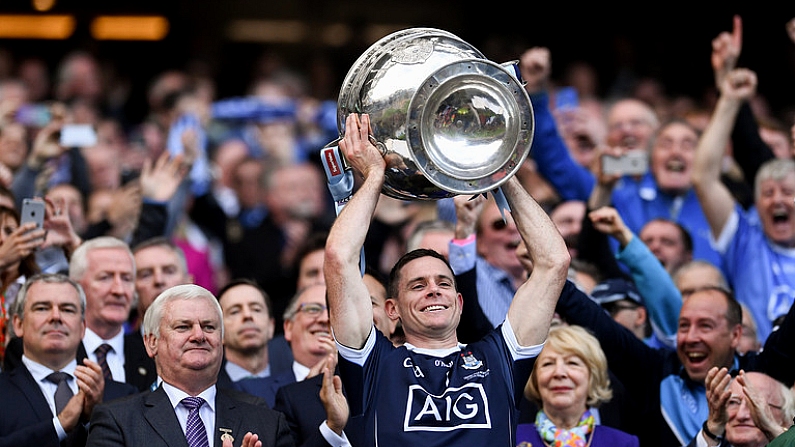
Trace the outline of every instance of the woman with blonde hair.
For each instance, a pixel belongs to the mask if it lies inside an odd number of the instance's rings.
[[[523,446],[583,447],[588,446],[639,447],[638,437],[613,428],[597,424],[591,410],[612,399],[612,391],[608,377],[607,360],[597,339],[582,327],[571,325],[551,327],[544,347],[535,362],[534,367],[525,389],[525,396],[540,407],[534,423],[519,424],[517,428],[517,446]]]

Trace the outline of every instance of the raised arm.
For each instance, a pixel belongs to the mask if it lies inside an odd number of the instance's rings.
[[[570,260],[570,255],[561,235],[546,213],[524,189],[515,177],[505,183],[502,188],[511,208],[511,213],[523,240],[533,266],[529,278],[519,287],[509,308],[507,317],[521,346],[530,346],[542,343],[546,337],[558,298],[565,282]]]
[[[340,142],[340,148],[349,164],[365,179],[349,202],[342,210],[335,221],[328,236],[325,252],[324,270],[329,304],[329,316],[336,340],[344,346],[359,349],[363,346],[373,325],[372,305],[369,293],[363,281],[359,264],[361,250],[379,199],[385,176],[385,162],[376,147],[368,141],[370,122],[368,114],[362,115],[360,120],[356,114],[352,114],[347,117],[345,135]]]
[[[721,162],[731,134],[735,119],[742,103],[755,93],[757,82],[755,73],[747,69],[734,69],[721,79],[719,98],[710,121],[698,144],[694,159],[692,176],[695,190],[714,237],[718,237],[733,211],[736,203],[731,193],[720,179]]]

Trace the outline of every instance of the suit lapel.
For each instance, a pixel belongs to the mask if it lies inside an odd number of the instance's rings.
[[[82,341],[81,342],[78,347],[78,350],[76,356],[76,360],[78,365],[82,365],[83,364],[83,360],[88,357],[86,348],[85,347]]]
[[[226,432],[230,434],[234,439],[233,445],[240,445],[245,434],[242,430],[242,422],[245,417],[241,410],[233,399],[224,393],[222,389],[217,388],[216,401],[216,414],[215,433],[213,437],[214,446],[222,446],[221,436]]]
[[[165,441],[166,445],[173,447],[188,447],[187,441],[177,419],[175,412],[167,395],[161,386],[153,392],[147,394],[144,401],[144,416],[149,423],[158,435]]]
[[[53,418],[53,414],[41,389],[24,364],[20,362],[20,365],[9,373],[9,380],[16,385],[19,389],[23,391],[26,398],[29,401],[35,412],[38,420],[48,420]]]

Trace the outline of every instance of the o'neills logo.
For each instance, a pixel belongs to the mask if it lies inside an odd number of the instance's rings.
[[[327,149],[324,153],[326,164],[331,175],[336,176],[341,174],[340,168],[334,155],[333,149]]]

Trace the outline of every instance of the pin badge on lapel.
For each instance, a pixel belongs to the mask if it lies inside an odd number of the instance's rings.
[[[234,443],[234,439],[230,434],[232,430],[231,429],[223,428],[219,428],[219,430],[224,433],[221,436],[221,438],[222,442],[228,440],[233,443]]]

